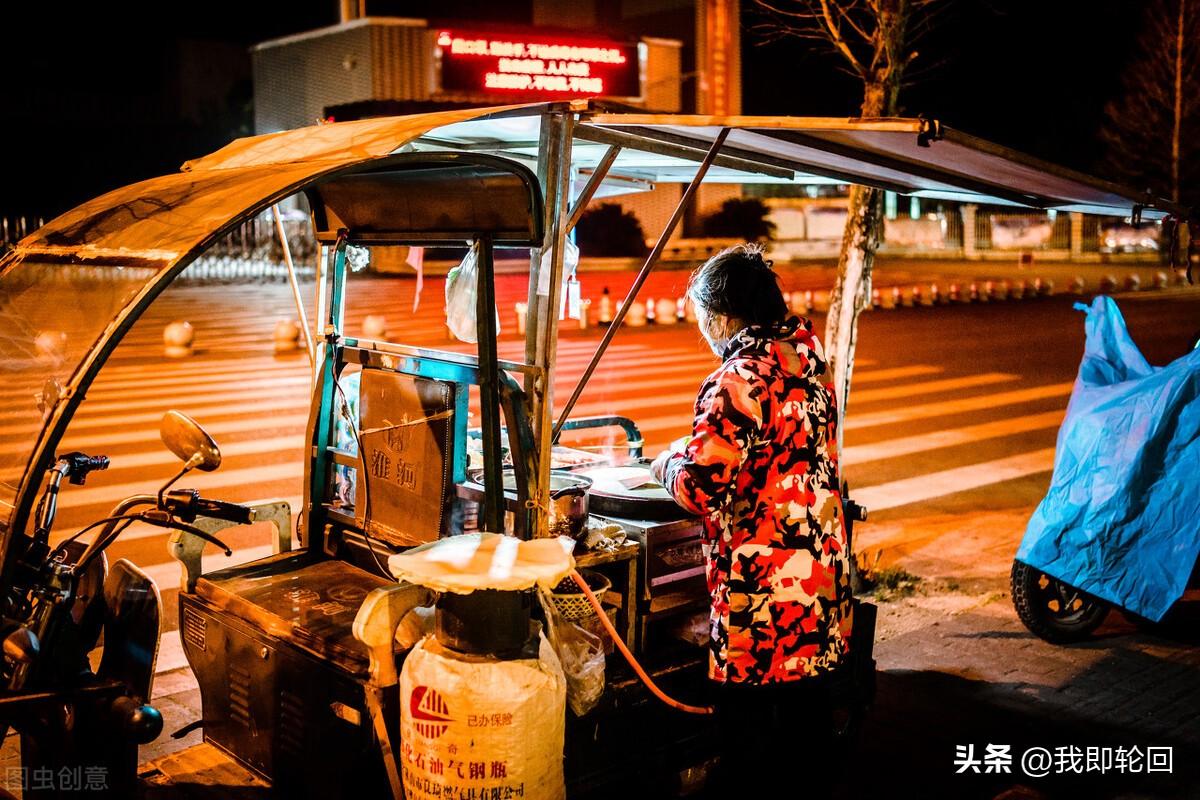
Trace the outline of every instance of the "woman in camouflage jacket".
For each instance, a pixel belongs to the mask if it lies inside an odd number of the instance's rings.
[[[806,706],[802,712],[825,737],[832,725],[827,676],[847,657],[852,620],[849,564],[842,518],[836,449],[836,405],[831,384],[825,383],[826,362],[810,321],[789,316],[776,276],[756,247],[743,245],[717,254],[694,273],[689,288],[702,334],[724,363],[705,380],[696,402],[692,436],[677,450],[667,450],[653,464],[654,473],[682,507],[705,518],[705,546],[710,597],[710,677],[721,685],[722,739],[739,741],[747,732],[730,719],[749,715],[770,729],[773,716],[783,727],[794,700]]]

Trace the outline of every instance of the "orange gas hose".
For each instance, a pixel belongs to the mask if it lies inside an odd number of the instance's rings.
[[[669,706],[688,713],[703,715],[712,715],[715,711],[713,707],[688,705],[675,700],[664,693],[654,682],[637,661],[613,626],[598,600],[578,571],[573,569],[571,576],[576,585],[580,588],[613,642],[639,678],[656,697]]]

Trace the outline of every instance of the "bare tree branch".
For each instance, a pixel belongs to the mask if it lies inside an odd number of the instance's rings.
[[[868,33],[865,29],[855,22],[850,8],[845,8],[838,4],[837,10],[842,18],[861,38],[865,42],[870,43],[874,38],[873,33]]]
[[[830,12],[829,0],[820,0],[822,17],[831,42],[842,54],[850,64],[853,69],[857,70],[861,75],[864,70],[852,51],[842,38],[839,29]]]
[[[754,0],[770,21],[757,27],[769,41],[787,38],[818,42],[837,55],[837,67],[862,81],[863,94],[860,112],[862,116],[893,116],[897,113],[899,92],[907,71],[919,56],[913,42],[934,27],[934,14],[951,0],[759,0]],[[847,218],[838,265],[838,276],[831,296],[824,341],[833,372],[840,422],[844,417],[853,368],[859,314],[869,301],[873,262],[882,215],[882,192],[869,187],[853,186],[848,199]],[[843,426],[839,424],[838,445],[840,450]]]
[[[1142,28],[1138,35],[1136,52],[1124,73],[1120,93],[1106,105],[1101,137],[1106,146],[1106,170],[1139,187],[1190,205],[1200,201],[1200,105],[1193,87],[1200,72],[1200,0],[1153,0],[1145,6]]]

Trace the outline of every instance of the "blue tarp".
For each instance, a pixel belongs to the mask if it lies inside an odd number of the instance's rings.
[[[1200,350],[1195,350],[1164,367],[1151,367],[1133,342],[1114,300],[1101,295],[1087,309],[1085,352],[1058,439],[1051,487],[1030,521],[1016,558],[1080,590],[1157,622],[1183,593],[1200,551]]]

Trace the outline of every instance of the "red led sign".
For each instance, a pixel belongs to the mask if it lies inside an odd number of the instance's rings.
[[[441,87],[444,92],[519,94],[530,95],[640,97],[640,70],[637,45],[596,39],[579,39],[554,35],[530,35],[456,30],[439,32],[436,44],[440,57]]]

